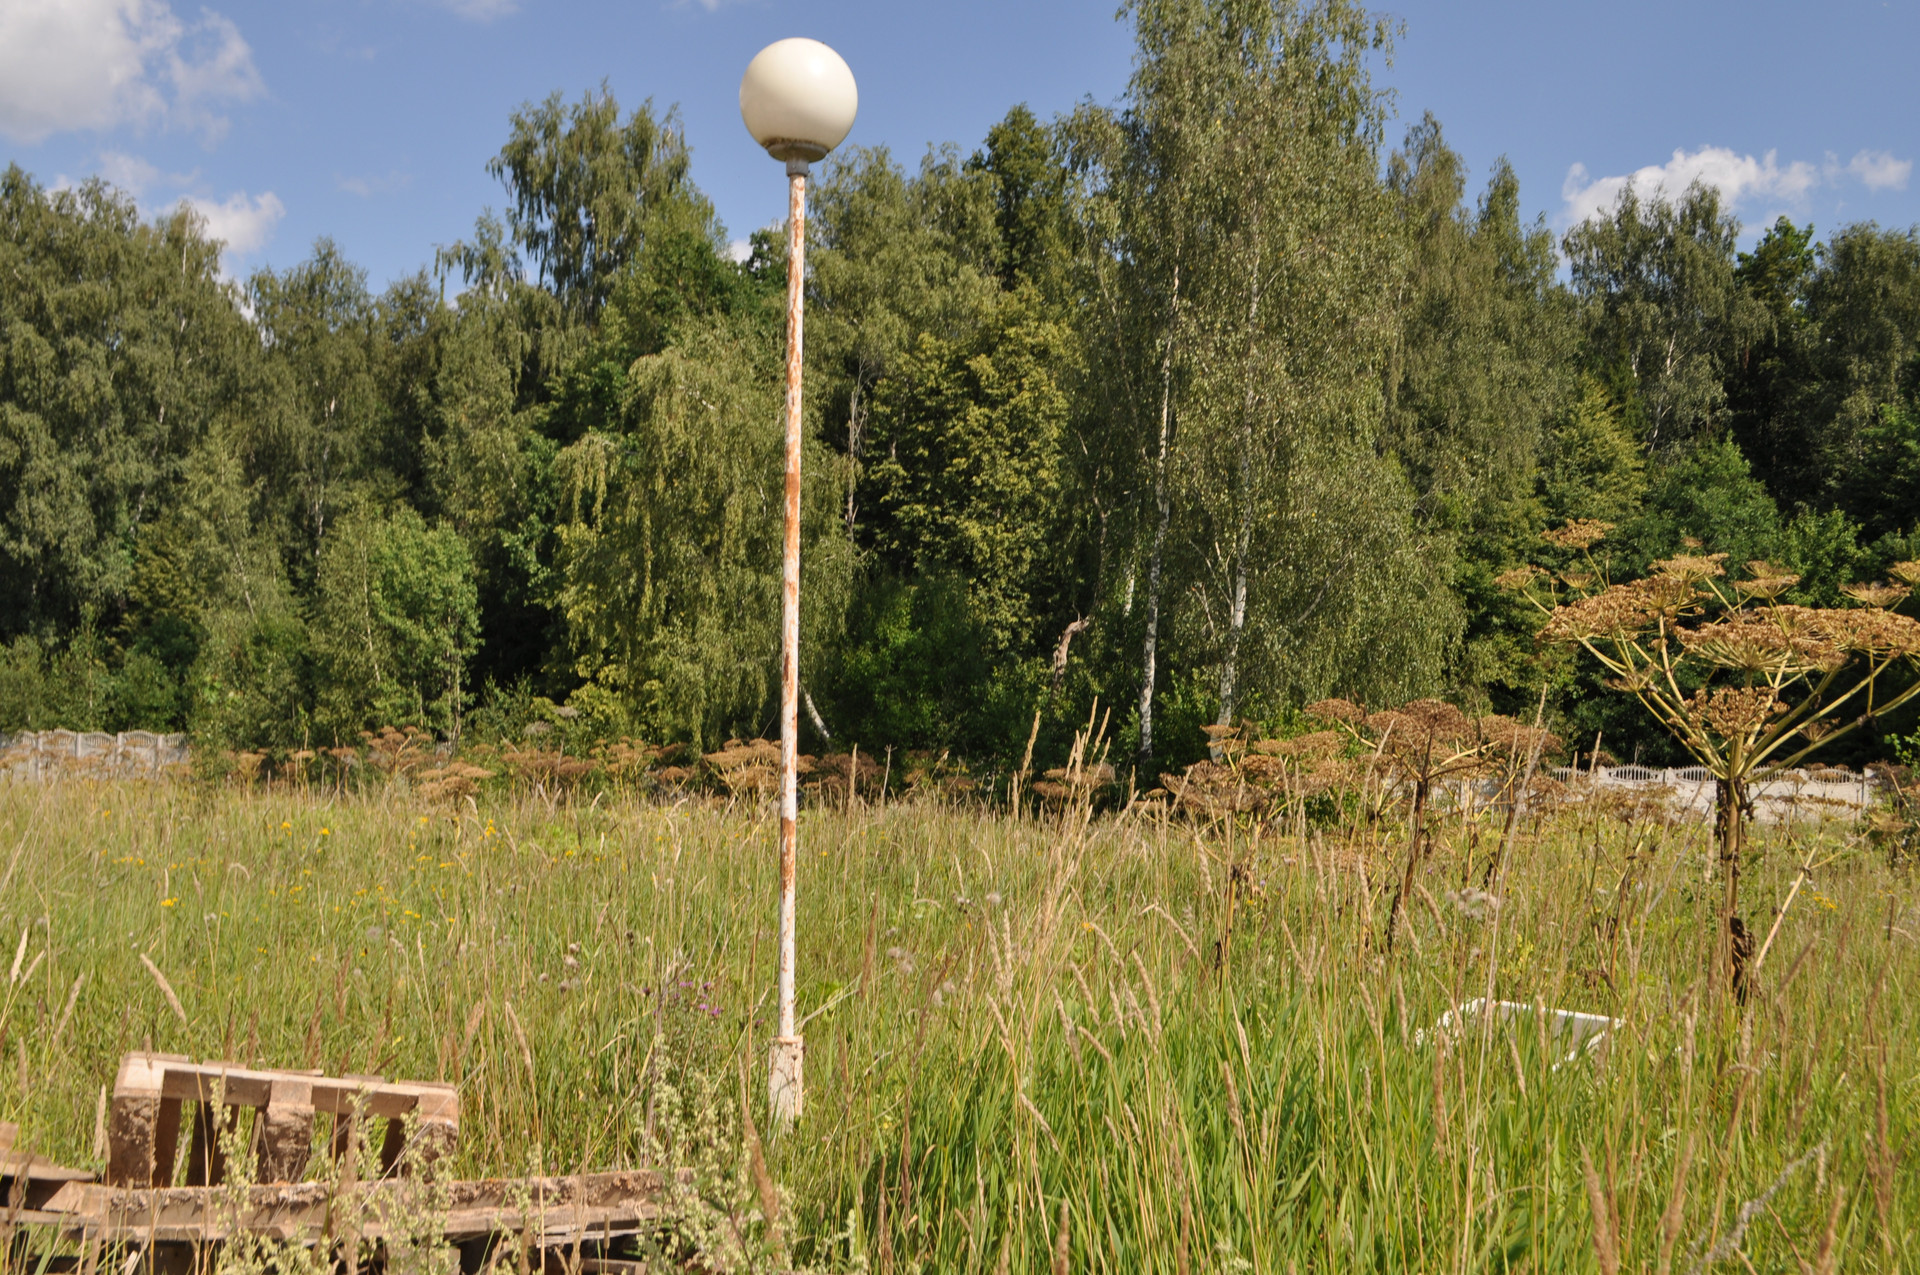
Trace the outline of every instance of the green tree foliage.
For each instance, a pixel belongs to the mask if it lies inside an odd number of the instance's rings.
[[[1590,519],[1616,523],[1631,517],[1641,504],[1646,488],[1645,466],[1640,448],[1624,422],[1623,414],[1605,387],[1595,378],[1584,379],[1580,394],[1547,438],[1540,488],[1548,517],[1555,521]]]
[[[1404,149],[1393,156],[1387,173],[1409,248],[1397,298],[1401,325],[1387,374],[1387,434],[1421,491],[1424,515],[1439,526],[1486,535],[1527,516],[1544,432],[1571,397],[1569,370],[1576,343],[1571,305],[1553,280],[1558,261],[1545,224],[1521,224],[1518,180],[1505,160],[1497,163],[1475,208],[1465,205],[1465,166],[1443,140],[1439,123],[1429,115],[1409,133]]]
[[[1913,528],[1916,506],[1893,499],[1880,466],[1899,459],[1899,421],[1911,418],[1920,399],[1920,227],[1898,233],[1867,225],[1844,228],[1819,248],[1819,265],[1806,284],[1807,341],[1813,350],[1802,415],[1805,449],[1823,486],[1814,495],[1824,503],[1835,500],[1876,533]]]
[[[1574,288],[1583,303],[1591,363],[1626,399],[1631,422],[1649,450],[1675,449],[1716,424],[1727,399],[1723,382],[1736,351],[1761,321],[1758,305],[1735,284],[1735,248],[1738,226],[1713,189],[1695,183],[1676,202],[1658,191],[1644,195],[1628,185],[1608,215],[1592,219],[1571,230],[1564,242]]]
[[[1562,733],[1653,757],[1672,747],[1566,659],[1540,648],[1522,602],[1496,582],[1534,557],[1544,525],[1575,519],[1615,524],[1607,555],[1623,579],[1679,554],[1720,552],[1794,576],[1786,602],[1835,608],[1844,584],[1920,554],[1920,233],[1775,222],[1748,250],[1712,191],[1633,192],[1555,244],[1503,161],[1473,180],[1430,116],[1385,153],[1387,23],[1348,0],[1136,0],[1125,8],[1139,51],[1125,97],[1047,122],[1016,105],[971,150],[939,145],[905,166],[881,149],[842,151],[810,183],[802,675],[809,732],[838,748],[947,748],[981,762],[1017,760],[1038,718],[1041,760],[1062,750],[1096,698],[1119,716],[1117,735],[1157,769],[1198,757],[1205,725],[1288,713],[1334,693],[1383,705],[1434,692],[1530,715],[1544,687]],[[506,189],[505,211],[378,293],[333,242],[234,286],[190,211],[143,222],[130,201],[100,184],[47,193],[14,167],[0,187],[0,578],[15,602],[0,624],[0,725],[185,728],[213,747],[293,749],[388,725],[516,732],[537,704],[569,704],[575,737],[622,730],[704,744],[768,730],[776,704],[785,236],[766,227],[740,263],[702,193],[674,110],[622,110],[605,86],[515,111],[490,170]]]
[[[195,667],[197,707],[188,724],[200,741],[216,746],[288,749],[315,743],[313,701],[317,673],[309,628],[295,611],[280,609],[255,614],[224,612],[214,617],[203,643],[203,657]]]
[[[782,456],[778,341],[766,325],[716,324],[662,352],[637,359],[618,384],[617,414],[561,452],[557,463],[562,485],[559,611],[564,621],[570,674],[630,704],[642,728],[661,734],[685,732],[701,743],[722,739],[736,726],[755,734],[774,673],[778,639]]]
[[[115,710],[116,679],[106,661],[103,644],[89,617],[66,643],[52,647],[31,636],[20,637],[0,652],[0,714],[17,729],[56,729],[98,730],[117,725]]]
[[[871,445],[875,458],[863,478],[876,552],[895,572],[955,576],[964,582],[971,614],[992,652],[1018,652],[1031,646],[1056,573],[1062,488],[1062,441],[1069,406],[1061,373],[1075,355],[1066,325],[1033,315],[1031,306],[1011,302],[965,346],[925,333],[876,389]]]
[[[868,449],[866,436],[876,384],[923,333],[948,341],[966,341],[996,300],[994,269],[999,258],[991,178],[963,170],[950,155],[929,155],[917,176],[910,179],[883,149],[855,149],[831,163],[814,192],[807,348],[813,396],[828,423],[821,432],[841,452],[845,533],[851,542],[860,536],[859,482]]]
[[[444,323],[427,387],[428,402],[420,435],[422,508],[458,533],[474,561],[481,604],[482,645],[475,666],[475,683],[511,684],[537,673],[545,661],[551,626],[542,595],[549,583],[552,548],[554,441],[543,431],[550,409],[538,397],[529,368],[534,340],[513,301],[475,289],[464,296],[459,310]]]
[[[1065,185],[1049,142],[1018,109],[995,131],[996,142],[963,164],[951,148],[929,153],[911,176],[881,150],[853,152],[831,167],[818,191],[808,334],[810,393],[822,414],[820,435],[839,455],[839,540],[816,540],[807,553],[834,565],[846,587],[844,608],[821,608],[813,622],[831,648],[819,667],[828,715],[848,742],[1001,751],[1019,746],[1033,706],[1011,706],[1005,686],[1024,685],[1055,618],[1074,604],[1064,596],[1061,522],[1066,500],[1065,440],[1079,357],[1078,335],[1030,276],[1060,269],[1034,205]],[[1009,266],[1009,234],[1026,244],[1020,268]]]
[[[209,446],[190,456],[185,474],[196,499],[179,501],[140,540],[127,613],[119,634],[129,669],[165,667],[177,685],[170,712],[160,683],[150,677],[139,709],[129,704],[118,725],[128,728],[186,727],[219,742],[248,746],[270,739],[287,745],[304,738],[312,680],[299,598],[289,584],[276,538],[256,523],[250,491],[236,450]]]
[[[1540,525],[1542,495],[1549,506],[1571,486],[1585,483],[1591,458],[1568,454],[1592,445],[1584,436],[1571,449],[1563,429],[1577,339],[1574,307],[1554,278],[1557,262],[1552,237],[1541,223],[1520,222],[1518,181],[1505,161],[1497,162],[1477,203],[1468,205],[1464,163],[1444,142],[1439,123],[1429,115],[1411,130],[1386,171],[1404,247],[1395,303],[1400,326],[1385,366],[1384,438],[1405,467],[1417,494],[1416,517],[1434,555],[1451,557],[1452,586],[1467,611],[1463,639],[1447,680],[1470,699],[1487,690],[1510,712],[1530,708],[1537,672],[1530,670],[1532,625],[1493,579],[1527,555]]]
[[[403,507],[387,517],[355,517],[344,522],[321,554],[311,638],[323,681],[314,723],[322,735],[351,741],[362,730],[388,726],[421,726],[447,738],[458,735],[478,626],[473,564],[462,539],[450,529],[430,529],[416,512]]]
[[[1376,445],[1384,409],[1380,371],[1396,325],[1389,284],[1398,269],[1391,200],[1378,175],[1383,105],[1366,72],[1368,55],[1385,47],[1385,27],[1351,4],[1248,6],[1171,0],[1132,6],[1142,52],[1124,113],[1086,131],[1109,186],[1112,273],[1102,281],[1134,454],[1134,552],[1123,562],[1117,621],[1129,621],[1139,592],[1138,748],[1143,762],[1154,757],[1153,704],[1162,658],[1212,671],[1221,721],[1247,702],[1273,709],[1322,694],[1331,682],[1368,683],[1385,698],[1433,679],[1458,623],[1413,523],[1411,489]],[[1383,660],[1391,633],[1420,636]]]
[[[1702,443],[1676,462],[1660,467],[1650,482],[1645,501],[1625,535],[1637,554],[1636,566],[1689,548],[1688,539],[1709,553],[1726,553],[1730,561],[1740,563],[1773,557],[1780,532],[1779,509],[1762,484],[1753,475],[1744,454],[1728,439]]]
[[[1883,404],[1860,427],[1850,443],[1853,458],[1836,485],[1839,507],[1859,519],[1868,535],[1894,536],[1920,529],[1920,393],[1910,393],[1902,400]]]
[[[0,580],[12,601],[0,623],[0,636],[71,632],[86,613],[111,626],[127,606],[139,540],[145,529],[192,493],[185,483],[191,457],[258,406],[248,376],[251,336],[218,277],[217,246],[184,211],[144,226],[129,199],[96,182],[49,195],[13,166],[0,181],[0,371]]]
[[[702,223],[705,203],[689,182],[689,154],[675,111],[656,116],[649,101],[621,121],[618,104],[605,85],[569,106],[557,92],[537,106],[526,105],[512,114],[510,139],[488,164],[488,172],[505,183],[513,200],[508,213],[515,244],[529,256],[564,314],[574,321],[592,322],[658,222],[679,220],[675,212]]]
[[[830,710],[846,737],[869,749],[880,742],[942,747],[965,757],[999,756],[1013,761],[1027,736],[1035,706],[1047,690],[1046,662],[997,649],[978,614],[978,598],[970,595],[970,581],[953,574],[881,575],[869,577],[852,597]]]
[[[1740,284],[1770,316],[1770,322],[1728,381],[1737,437],[1768,487],[1783,504],[1836,505],[1875,535],[1901,532],[1913,524],[1912,462],[1906,458],[1914,405],[1920,398],[1920,231],[1892,232],[1870,225],[1844,227],[1825,244],[1814,244],[1812,227],[1799,227],[1782,218],[1740,262]]]
[[[1050,296],[1058,296],[1070,258],[1071,224],[1068,197],[1070,178],[1062,162],[1059,140],[1022,103],[988,131],[985,146],[967,161],[966,171],[991,176],[995,223],[999,235],[998,274],[1008,288],[1027,282]]]
[[[1730,430],[1771,492],[1787,502],[1809,498],[1820,486],[1805,445],[1810,441],[1803,431],[1811,344],[1805,292],[1817,264],[1812,225],[1799,226],[1782,216],[1763,235],[1752,252],[1738,255],[1737,284],[1755,303],[1761,319],[1742,342],[1727,384]]]
[[[309,259],[282,272],[261,271],[249,283],[249,296],[267,356],[259,372],[272,383],[271,408],[254,421],[243,443],[243,454],[264,506],[262,513],[280,535],[290,571],[309,581],[329,532],[342,515],[363,504],[398,496],[390,467],[390,413],[382,355],[389,351],[387,318],[366,289],[365,272],[345,261],[332,241],[322,239]]]

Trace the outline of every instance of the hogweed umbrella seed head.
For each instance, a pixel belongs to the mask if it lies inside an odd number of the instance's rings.
[[[1729,687],[1703,690],[1695,694],[1690,701],[1693,716],[1722,739],[1741,739],[1757,733],[1771,717],[1784,710],[1786,706],[1766,687]]]
[[[1585,550],[1604,539],[1607,533],[1613,529],[1616,524],[1594,519],[1571,519],[1562,528],[1550,529],[1542,533],[1542,539],[1558,547],[1576,550]]]
[[[1744,595],[1771,601],[1801,580],[1800,575],[1785,570],[1763,560],[1750,560],[1747,565],[1750,573],[1747,579],[1736,582],[1735,588]]]
[[[1911,589],[1905,586],[1882,582],[1843,585],[1842,591],[1846,596],[1869,607],[1885,609],[1896,605],[1910,595]]]
[[[1540,569],[1530,565],[1522,565],[1501,573],[1493,578],[1495,585],[1503,590],[1516,591],[1526,589],[1537,576],[1545,574]]]
[[[1758,673],[1792,674],[1835,669],[1847,659],[1847,646],[1809,620],[1817,614],[1805,608],[1782,606],[1762,612],[1735,612],[1718,621],[1678,632],[1682,649],[1716,666]]]
[[[1727,556],[1724,552],[1708,555],[1693,555],[1683,554],[1654,562],[1650,568],[1656,575],[1695,584],[1726,575],[1723,564]]]

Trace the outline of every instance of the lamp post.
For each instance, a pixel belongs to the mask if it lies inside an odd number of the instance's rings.
[[[740,87],[741,115],[751,135],[776,159],[785,161],[789,182],[789,243],[785,393],[785,463],[781,685],[781,768],[779,873],[778,1030],[770,1048],[769,1103],[775,1132],[789,1127],[802,1112],[804,1048],[795,1018],[795,882],[797,863],[797,733],[799,685],[799,632],[802,357],[805,192],[810,161],[821,159],[848,134],[857,112],[857,90],[851,71],[835,51],[816,40],[792,37],[767,46],[750,62]]]

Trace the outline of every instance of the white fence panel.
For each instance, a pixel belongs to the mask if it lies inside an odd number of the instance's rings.
[[[1843,768],[1812,767],[1768,772],[1748,786],[1755,821],[1770,824],[1812,820],[1855,818],[1873,804],[1880,781],[1874,775]],[[1711,819],[1718,800],[1718,784],[1705,767],[1658,768],[1635,765],[1556,769],[1555,775],[1578,794],[1582,790],[1625,790],[1662,798],[1676,815]]]

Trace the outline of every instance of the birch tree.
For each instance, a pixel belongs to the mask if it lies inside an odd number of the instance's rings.
[[[1574,287],[1585,303],[1590,358],[1632,395],[1637,427],[1649,452],[1670,451],[1714,426],[1725,405],[1724,378],[1743,336],[1761,323],[1757,303],[1736,289],[1734,273],[1738,221],[1722,209],[1715,189],[1696,183],[1675,201],[1659,190],[1642,194],[1629,184],[1608,213],[1573,228],[1564,241]]]
[[[1251,696],[1268,702],[1317,696],[1337,685],[1385,697],[1416,692],[1455,625],[1443,611],[1415,626],[1390,624],[1388,614],[1442,597],[1419,551],[1405,476],[1376,448],[1396,257],[1390,203],[1378,172],[1383,105],[1369,78],[1368,59],[1387,49],[1387,27],[1355,5],[1159,0],[1134,6],[1141,56],[1126,108],[1107,132],[1113,235],[1108,320],[1127,394],[1123,423],[1137,443],[1136,550],[1120,605],[1131,613],[1134,571],[1140,575],[1139,760],[1148,765],[1155,754],[1155,700],[1165,654],[1212,672],[1218,720],[1226,723]],[[1420,642],[1385,661],[1369,652],[1370,639],[1420,632]]]

